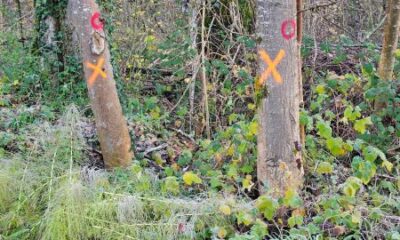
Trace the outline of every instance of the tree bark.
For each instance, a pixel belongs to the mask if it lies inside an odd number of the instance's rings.
[[[20,40],[23,45],[24,46],[25,46],[25,42],[23,26],[23,20],[21,4],[20,0],[16,0],[17,9],[18,15],[19,20],[18,20],[20,36]]]
[[[387,18],[385,23],[384,32],[383,47],[381,52],[381,56],[378,68],[378,73],[379,77],[383,80],[393,80],[393,74],[395,58],[395,52],[397,48],[398,44],[398,38],[400,22],[400,0],[388,0],[387,14]],[[375,110],[379,111],[384,108],[387,104],[386,99],[382,96],[378,96],[375,101]]]
[[[300,145],[299,108],[301,93],[299,88],[300,84],[299,46],[296,40],[296,0],[257,0],[257,22],[256,31],[261,42],[258,47],[258,52],[260,57],[258,73],[261,77],[257,79],[256,85],[263,89],[264,94],[258,107],[259,128],[258,141],[258,150],[257,173],[261,192],[268,192],[276,196],[280,196],[290,188],[296,190],[302,185],[303,175],[303,169]]]
[[[398,35],[400,23],[400,0],[388,0],[387,19],[385,24],[384,31],[383,49],[382,49],[378,72],[379,75],[382,80],[392,80],[395,57],[394,55],[398,45]]]
[[[189,109],[190,107],[189,114],[189,131],[191,134],[193,129],[194,115],[196,82],[200,63],[197,45],[198,28],[199,2],[198,0],[192,1],[190,3],[186,0],[185,0],[188,5],[191,11],[189,19],[190,27],[190,36],[192,41],[191,48],[196,52],[196,56],[194,61],[192,65],[192,76],[189,88]]]
[[[97,16],[94,24],[90,22],[94,14],[100,11],[94,0],[69,0],[68,5],[67,17],[68,21],[73,28],[73,38],[78,44],[84,67],[84,75],[87,82],[89,96],[94,115],[101,148],[106,168],[110,168],[129,165],[133,156],[131,149],[131,143],[127,125],[122,113],[122,109],[118,98],[115,81],[113,75],[113,69],[110,60],[110,53],[105,38],[104,32]]]
[[[201,74],[203,93],[203,102],[205,119],[204,120],[205,122],[207,138],[211,139],[210,118],[209,108],[208,93],[208,83],[205,63],[206,65],[206,56],[205,52],[206,44],[206,33],[205,24],[206,12],[207,2],[208,1],[204,0],[202,2],[202,16],[201,37],[201,63],[202,69]]]
[[[303,5],[303,0],[297,0],[297,4],[296,2],[297,8],[297,39],[299,46],[300,49],[302,45],[303,29]],[[302,61],[301,54],[299,54],[299,72],[300,70],[299,76],[300,80],[299,81],[300,101],[300,107],[304,107],[303,83],[302,68]],[[306,138],[305,126],[301,125],[300,128],[300,137],[302,146],[306,145],[305,144],[305,136]]]

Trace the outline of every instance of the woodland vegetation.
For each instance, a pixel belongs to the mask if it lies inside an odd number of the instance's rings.
[[[82,0],[0,0],[0,239],[47,239],[51,240],[100,239],[222,239],[245,240],[280,239],[378,239],[400,240],[400,52],[398,46],[400,19],[400,0]]]

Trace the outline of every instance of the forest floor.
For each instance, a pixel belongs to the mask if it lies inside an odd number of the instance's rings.
[[[249,101],[253,82],[243,87],[241,81],[222,84],[216,96],[223,95],[223,100],[214,104],[215,117],[213,137],[208,139],[188,133],[188,110],[180,106],[171,111],[170,99],[179,99],[186,85],[184,81],[164,76],[150,77],[151,83],[147,82],[139,91],[139,96],[129,92],[135,87],[127,83],[121,97],[131,136],[135,157],[131,166],[125,169],[104,170],[93,117],[87,102],[85,86],[79,76],[77,81],[60,86],[56,93],[51,84],[53,79],[29,65],[20,62],[27,53],[21,50],[18,57],[8,59],[1,75],[0,108],[0,238],[9,239],[236,239],[400,239],[400,86],[398,81],[389,82],[379,81],[375,68],[379,49],[374,46],[354,48],[336,47],[316,49],[305,44],[303,55],[304,107],[301,113],[300,121],[307,134],[303,148],[305,179],[303,188],[298,192],[289,190],[279,199],[258,192],[256,170],[256,138],[258,126],[255,114],[256,104]],[[374,100],[383,96],[387,101],[387,107],[379,111],[374,110]],[[233,71],[220,62],[214,62],[215,67],[225,74]],[[396,76],[400,72],[399,55],[396,64]],[[168,88],[171,82],[180,88]],[[6,50],[0,49],[3,57]],[[254,79],[248,70],[249,79]],[[217,120],[225,124],[216,125]]]

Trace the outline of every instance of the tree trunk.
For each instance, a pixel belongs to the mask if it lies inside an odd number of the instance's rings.
[[[84,67],[84,73],[87,84],[90,99],[95,118],[101,148],[106,168],[110,168],[129,165],[133,156],[131,149],[131,142],[126,122],[123,116],[121,106],[117,95],[116,84],[113,77],[113,69],[110,60],[110,53],[106,42],[98,7],[94,0],[69,0],[68,5],[67,17],[68,21],[73,28],[73,38],[78,44]]]
[[[302,45],[303,29],[303,0],[297,0],[297,4],[296,2],[297,7],[296,12],[297,10],[297,39],[299,46],[300,49]],[[299,66],[299,72],[300,70],[299,77],[299,81],[300,101],[300,105],[303,109],[304,105],[303,85],[302,66],[302,61],[301,54],[299,54],[299,62],[298,60]],[[304,146],[305,144],[305,136],[306,138],[305,126],[301,125],[300,128],[300,133],[301,145]]]
[[[257,173],[261,192],[269,192],[276,196],[280,196],[290,188],[296,190],[302,185],[303,173],[302,159],[300,149],[299,107],[301,95],[300,89],[300,67],[299,63],[300,57],[299,46],[296,40],[296,0],[283,1],[279,0],[257,0],[257,24],[256,31],[261,42],[258,47],[258,52],[260,57],[259,68],[259,76],[256,85],[263,94],[258,109],[259,125]]]
[[[395,59],[394,53],[397,48],[398,44],[398,35],[400,23],[400,0],[389,0],[389,5],[387,11],[387,19],[385,25],[384,32],[383,49],[382,49],[378,72],[379,75],[382,80],[391,80],[393,76],[393,71]]]
[[[5,32],[5,22],[6,16],[5,17],[6,8],[5,10],[6,5],[5,4],[5,0],[1,0],[0,3],[0,30],[1,32]]]
[[[193,129],[194,115],[196,82],[199,69],[199,63],[200,65],[198,50],[197,46],[198,26],[199,5],[200,5],[198,0],[187,2],[189,1],[185,0],[186,4],[188,4],[191,12],[189,19],[190,27],[190,36],[192,41],[191,48],[196,52],[196,56],[194,61],[192,65],[192,76],[189,88],[189,109],[190,107],[189,114],[189,131],[191,134]]]
[[[206,35],[205,22],[206,14],[207,2],[208,1],[204,0],[202,2],[202,15],[201,36],[201,63],[202,69],[201,74],[203,93],[203,101],[205,121],[206,130],[207,138],[211,139],[210,118],[209,108],[208,93],[208,83],[205,63],[206,65],[206,56],[205,52],[206,44]]]
[[[18,20],[20,36],[20,40],[24,47],[25,44],[24,42],[25,42],[23,26],[23,20],[21,4],[20,0],[16,0],[18,16],[19,20]]]
[[[395,58],[395,52],[397,48],[398,44],[398,38],[400,22],[400,0],[388,0],[387,13],[387,18],[385,23],[384,32],[383,46],[380,60],[378,68],[378,73],[379,77],[383,80],[393,80],[393,73]],[[375,102],[375,110],[379,110],[384,108],[388,104],[385,98],[381,96],[378,96]]]

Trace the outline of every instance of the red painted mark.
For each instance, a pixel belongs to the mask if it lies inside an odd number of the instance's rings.
[[[296,36],[296,24],[295,20],[291,19],[292,20],[287,20],[282,23],[281,29],[281,33],[283,37],[287,40],[289,40]]]
[[[185,225],[183,223],[179,223],[178,228],[178,232],[180,233],[184,233],[185,229]]]
[[[94,12],[94,14],[92,16],[90,21],[93,28],[93,29],[98,30],[102,30],[103,28],[103,24],[100,19],[101,14],[98,12]]]
[[[102,68],[104,63],[104,59],[102,56],[99,60],[97,65],[95,65],[89,62],[86,62],[87,67],[94,70],[92,75],[90,77],[88,81],[88,85],[90,86],[94,85],[93,84],[96,80],[98,76],[99,75],[100,75],[105,79],[107,76],[103,69]]]

